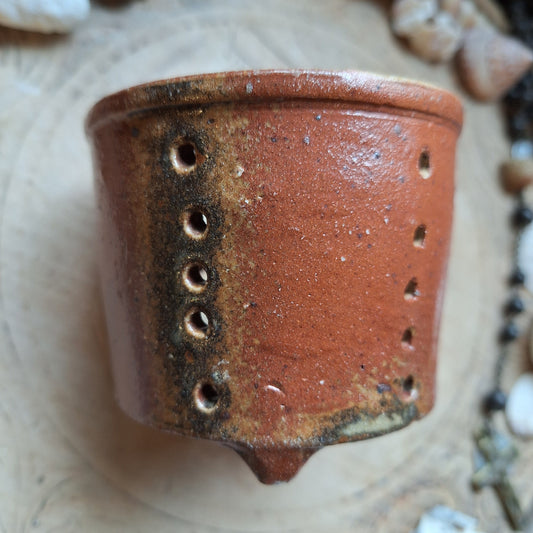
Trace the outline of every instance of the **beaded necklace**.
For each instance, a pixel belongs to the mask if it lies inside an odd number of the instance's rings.
[[[533,157],[533,73],[530,69],[503,98],[503,107],[507,121],[507,129],[511,142],[511,159],[501,167],[506,191],[514,195],[515,203],[510,221],[514,231],[514,238],[512,272],[509,277],[509,297],[503,308],[503,317],[504,323],[499,336],[500,350],[495,366],[492,391],[482,400],[485,417],[483,427],[474,435],[482,461],[472,479],[475,489],[488,485],[493,486],[501,501],[511,527],[516,530],[527,527],[532,519],[524,514],[512,484],[507,475],[508,467],[519,454],[511,440],[495,429],[494,420],[495,413],[506,408],[507,396],[502,389],[502,376],[506,361],[511,353],[514,341],[520,337],[522,332],[516,323],[516,316],[526,311],[522,297],[526,275],[520,267],[518,253],[525,228],[533,221],[533,211],[525,202],[523,191],[533,178],[527,167]],[[499,1],[509,20],[511,32],[528,46],[533,48],[533,4],[520,0],[511,2]]]
[[[507,473],[510,465],[519,454],[511,439],[496,430],[494,422],[495,413],[506,408],[507,396],[502,389],[502,374],[514,343],[523,333],[517,325],[515,318],[526,310],[522,296],[526,275],[520,267],[518,253],[525,228],[533,221],[533,210],[526,204],[523,189],[533,181],[531,161],[533,157],[533,73],[530,69],[503,98],[503,107],[507,121],[507,129],[511,142],[511,159],[501,167],[505,190],[514,195],[515,203],[510,219],[514,234],[512,269],[509,279],[509,297],[503,308],[503,325],[499,335],[500,351],[496,361],[492,389],[483,400],[484,420],[483,426],[474,434],[479,454],[478,467],[472,479],[473,486],[478,489],[488,485],[493,486],[501,501],[511,527],[516,530],[526,528],[530,519],[524,513]],[[533,44],[533,5],[526,1],[499,1],[509,20],[511,33],[531,48]]]

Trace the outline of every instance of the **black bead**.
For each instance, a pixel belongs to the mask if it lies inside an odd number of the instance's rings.
[[[520,332],[517,326],[512,322],[508,322],[503,328],[500,333],[500,340],[502,343],[506,343],[510,342],[514,340],[519,336]]]
[[[519,314],[523,312],[525,308],[523,300],[517,296],[513,296],[507,303],[505,307],[505,312],[510,315]]]
[[[508,132],[512,140],[516,140],[525,137],[527,132],[528,124],[528,120],[521,114],[510,114],[508,122]]]
[[[529,207],[523,206],[519,206],[515,211],[512,217],[513,225],[518,228],[523,228],[530,224],[533,220],[533,211]]]
[[[526,278],[524,272],[518,267],[516,267],[516,268],[512,273],[509,279],[509,282],[511,286],[519,286],[524,284]]]
[[[485,410],[489,412],[498,411],[505,409],[506,403],[507,398],[504,392],[499,389],[495,389],[485,397],[484,402],[484,406]]]

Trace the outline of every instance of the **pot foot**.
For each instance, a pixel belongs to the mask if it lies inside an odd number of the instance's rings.
[[[268,484],[273,484],[290,481],[307,461],[318,449],[316,448],[296,448],[276,449],[259,448],[255,449],[236,449],[237,453],[241,456],[251,469],[261,483]]]

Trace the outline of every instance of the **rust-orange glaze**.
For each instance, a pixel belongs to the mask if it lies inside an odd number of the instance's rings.
[[[92,140],[103,238],[101,269],[115,383],[121,407],[136,420],[177,434],[218,440],[237,449],[264,483],[289,480],[313,452],[325,445],[368,438],[399,429],[430,410],[434,400],[436,349],[451,225],[455,145],[462,119],[460,104],[454,96],[427,85],[353,72],[260,71],[229,73],[168,80],[129,89],[101,100],[90,113],[86,127]]]

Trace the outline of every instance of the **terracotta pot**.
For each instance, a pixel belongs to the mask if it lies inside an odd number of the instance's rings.
[[[217,440],[236,449],[265,484],[290,479],[312,453],[325,445],[374,437],[398,429],[427,413],[434,403],[436,349],[452,218],[454,154],[462,119],[461,105],[453,95],[426,85],[355,72],[261,71],[217,74],[162,81],[125,90],[99,101],[88,116],[87,131],[91,138],[102,227],[101,271],[116,390],[121,407],[135,420],[182,435]]]

